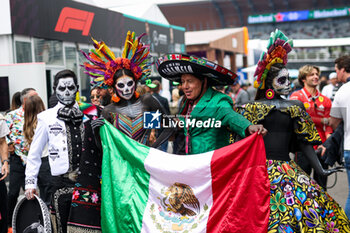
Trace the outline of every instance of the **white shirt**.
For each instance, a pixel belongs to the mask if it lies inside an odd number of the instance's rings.
[[[49,109],[38,114],[38,121],[37,125],[31,146],[29,151],[26,168],[25,175],[26,175],[25,182],[25,189],[32,188],[36,188],[37,182],[37,178],[38,174],[41,164],[41,156],[47,145],[49,156],[49,162],[52,176],[58,176],[64,174],[68,171],[69,167],[69,159],[67,137],[65,122],[57,118],[57,112],[61,107],[65,106],[59,102],[55,107]],[[79,108],[77,102],[73,107]]]
[[[6,136],[10,133],[9,129],[6,123],[6,119],[3,117],[4,116],[0,114],[0,138],[2,138]],[[0,172],[2,167],[1,159],[0,161]],[[1,154],[0,157],[1,158]]]
[[[10,133],[8,126],[7,126],[5,117],[1,114],[0,115],[0,138],[2,138],[6,136]]]
[[[331,110],[330,115],[331,116],[335,118],[339,118],[343,120],[344,122],[344,150],[350,150],[350,82],[348,82],[341,86],[341,87],[337,92],[335,95]]]
[[[327,84],[329,85],[324,86],[321,93],[331,99],[333,94],[333,89],[336,87],[332,84]]]

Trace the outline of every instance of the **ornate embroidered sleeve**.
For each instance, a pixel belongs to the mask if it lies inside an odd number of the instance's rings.
[[[28,156],[25,174],[26,175],[25,180],[25,189],[32,188],[36,188],[37,182],[37,178],[38,174],[41,164],[41,159],[42,153],[48,141],[48,129],[46,124],[39,117],[38,121],[33,140],[32,144],[31,144]]]
[[[276,107],[272,105],[268,105],[257,102],[253,102],[255,103],[249,103],[235,108],[235,111],[240,114],[242,115],[253,124],[258,124],[269,114],[271,110],[275,108]]]
[[[322,143],[319,135],[317,131],[316,127],[309,114],[304,110],[299,107],[299,106],[294,105],[290,107],[289,107],[285,110],[284,111],[290,114],[290,115],[294,120],[295,124],[294,129],[295,134],[296,133],[297,137],[303,141],[313,145],[318,145]]]

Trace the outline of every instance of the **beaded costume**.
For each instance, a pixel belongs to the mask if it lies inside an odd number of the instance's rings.
[[[131,71],[135,82],[145,79],[149,76],[150,72],[149,68],[150,64],[149,45],[142,44],[141,39],[144,34],[136,38],[134,33],[129,31],[125,41],[122,57],[116,57],[112,51],[108,48],[104,42],[98,42],[94,40],[94,48],[89,54],[83,53],[90,63],[86,62],[83,64],[86,71],[93,79],[92,84],[99,86],[112,87],[114,91],[111,104],[107,105],[102,112],[102,116],[124,133],[128,135],[132,138],[144,144],[150,145],[149,141],[150,129],[145,130],[143,127],[143,113],[146,111],[155,111],[159,110],[163,113],[166,113],[164,109],[158,101],[149,94],[141,96],[134,90],[131,99],[124,99],[116,89],[116,81],[114,77],[115,73],[122,69]],[[162,138],[169,133],[165,129],[159,137]]]
[[[255,102],[246,104],[235,109],[254,124],[263,124],[268,131],[264,138],[267,160],[266,164],[271,186],[270,212],[268,233],[283,232],[350,232],[349,220],[346,216],[344,211],[334,199],[293,161],[289,158],[289,153],[299,150],[306,151],[310,154],[315,153],[311,146],[321,144],[321,140],[314,124],[300,101],[288,100],[283,99],[272,86],[273,80],[277,78],[270,70],[274,70],[279,72],[284,69],[287,62],[287,54],[291,49],[291,44],[287,37],[281,32],[277,30],[271,34],[267,53],[263,54],[256,70],[257,80],[255,83],[255,87],[259,88]],[[282,63],[277,65],[274,63]]]

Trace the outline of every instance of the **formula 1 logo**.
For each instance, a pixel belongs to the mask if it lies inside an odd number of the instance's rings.
[[[55,29],[56,32],[59,32],[68,33],[70,29],[73,29],[82,31],[82,35],[85,36],[89,35],[90,30],[95,13],[91,12],[85,11],[68,7],[64,7],[61,11],[60,15],[57,22]]]

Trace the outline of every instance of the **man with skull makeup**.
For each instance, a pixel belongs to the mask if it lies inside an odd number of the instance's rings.
[[[267,161],[267,170],[271,185],[271,191],[270,214],[268,232],[330,232],[330,226],[340,232],[347,232],[350,228],[349,221],[340,205],[328,195],[325,190],[312,179],[289,157],[289,153],[300,149],[305,155],[316,172],[321,175],[327,176],[340,170],[339,168],[324,170],[321,165],[313,148],[314,144],[320,144],[321,140],[314,124],[300,101],[292,100],[286,100],[284,96],[290,92],[290,83],[287,67],[287,54],[291,51],[292,42],[280,31],[276,29],[271,35],[267,49],[267,53],[263,53],[257,66],[255,74],[257,78],[254,85],[258,89],[255,102],[244,105],[236,110],[253,123],[262,123],[268,132],[264,138]]]
[[[101,153],[96,146],[91,125],[92,116],[84,115],[75,99],[78,88],[77,79],[75,73],[70,70],[64,70],[57,73],[54,80],[54,88],[59,102],[56,106],[38,114],[38,121],[33,141],[30,148],[26,170],[25,193],[27,199],[33,199],[36,193],[37,176],[41,161],[40,158],[42,152],[47,143],[49,154],[49,161],[51,169],[53,190],[53,195],[51,205],[51,216],[54,232],[100,232],[100,195]]]

